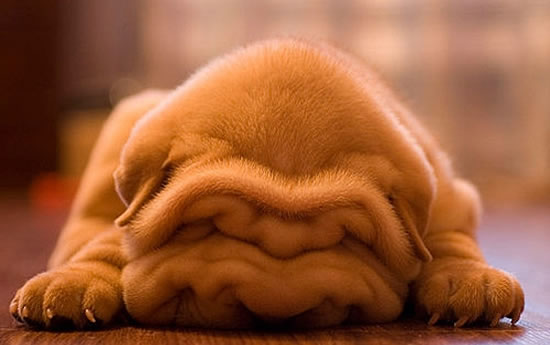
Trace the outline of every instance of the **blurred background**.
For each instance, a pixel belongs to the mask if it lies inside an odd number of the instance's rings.
[[[476,182],[487,205],[546,204],[550,199],[550,1],[476,0],[447,1],[379,0],[319,0],[315,1],[277,0],[120,0],[70,0],[1,0],[0,8],[0,197],[28,199],[37,208],[67,208],[101,124],[113,106],[123,97],[149,87],[172,88],[184,81],[194,70],[212,58],[245,43],[274,36],[291,35],[327,40],[375,67],[449,152],[459,173]]]

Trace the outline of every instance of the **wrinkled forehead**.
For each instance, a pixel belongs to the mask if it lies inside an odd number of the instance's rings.
[[[218,149],[232,155],[253,161],[285,174],[308,175],[336,166],[344,160],[348,166],[359,157],[363,157],[363,171],[369,165],[379,167],[383,165],[406,166],[406,170],[422,169],[418,152],[411,150],[411,143],[407,141],[406,132],[376,94],[376,82],[369,83],[327,52],[294,44],[268,44],[243,50],[215,61],[196,73],[138,126],[143,128],[142,137],[154,132],[170,131],[171,156],[191,156]],[[371,164],[374,160],[385,163]]]
[[[362,153],[372,155],[392,155],[387,150],[398,138],[392,123],[374,96],[341,65],[318,52],[302,51],[288,49],[252,54],[209,73],[209,77],[199,81],[195,87],[188,90],[180,106],[183,113],[178,118],[182,139],[186,134],[221,140],[232,146],[236,154],[287,173],[311,173],[333,163],[348,153]]]

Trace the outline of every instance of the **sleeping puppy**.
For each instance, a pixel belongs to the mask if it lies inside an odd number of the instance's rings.
[[[29,280],[16,294],[9,308],[14,318],[28,325],[49,328],[71,325],[78,328],[113,323],[124,311],[141,324],[230,328],[244,328],[264,324],[304,327],[323,327],[346,323],[372,323],[393,321],[401,314],[405,300],[410,297],[419,311],[426,313],[429,324],[449,320],[459,327],[477,321],[496,325],[503,316],[517,322],[525,304],[522,289],[514,277],[486,264],[474,238],[481,205],[476,191],[470,184],[454,176],[448,160],[432,138],[370,71],[361,67],[352,58],[324,44],[287,39],[257,43],[213,61],[172,92],[150,91],[131,97],[118,105],[106,124],[93,153],[71,213],[49,263],[49,270]]]

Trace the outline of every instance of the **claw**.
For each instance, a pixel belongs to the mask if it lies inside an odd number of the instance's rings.
[[[502,317],[501,315],[498,315],[494,317],[490,324],[490,327],[495,327],[498,323]]]
[[[90,309],[85,309],[85,314],[87,319],[92,323],[96,323],[96,321],[95,317],[93,313]]]
[[[21,315],[24,318],[28,318],[29,314],[29,310],[27,306],[25,306],[22,308]]]
[[[513,325],[514,325],[519,321],[520,317],[520,312],[516,312],[513,316],[511,323]]]
[[[454,323],[454,327],[459,328],[463,326],[467,323],[468,319],[468,317],[466,316],[464,316],[462,317]]]
[[[428,322],[428,325],[432,326],[433,325],[439,320],[440,316],[440,314],[438,313],[433,313],[431,317]]]
[[[53,311],[49,308],[46,309],[46,314],[47,318],[51,320],[52,318],[53,320],[54,315]]]

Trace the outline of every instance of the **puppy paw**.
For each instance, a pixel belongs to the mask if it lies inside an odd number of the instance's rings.
[[[27,281],[23,287],[18,290],[10,305],[10,312],[14,319],[31,327],[52,329],[95,328],[110,322],[115,315],[122,307],[122,297],[120,282],[120,270],[104,263],[91,261],[89,262],[72,263],[38,275]]]
[[[476,322],[482,322],[487,323],[492,327],[496,326],[501,318],[506,317],[511,319],[511,323],[515,324],[519,319],[524,307],[524,296],[523,291],[518,281],[508,273],[478,262],[460,259],[438,259],[428,264],[413,285],[413,289],[417,307],[430,316],[428,324],[432,325],[441,320],[454,322],[454,327],[459,327]]]

